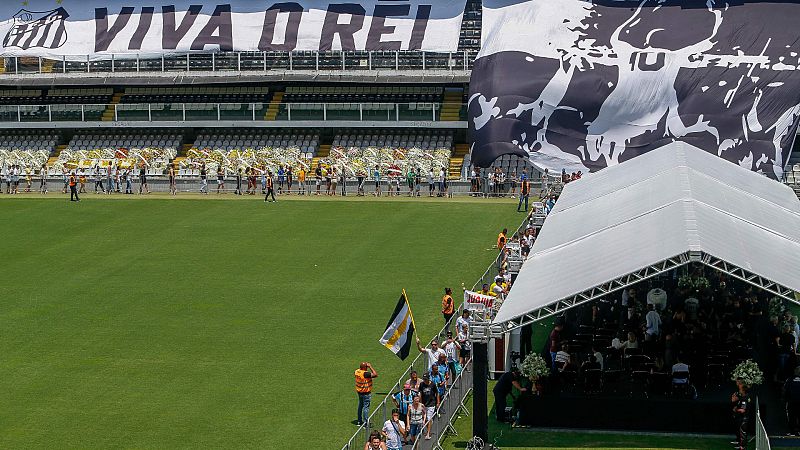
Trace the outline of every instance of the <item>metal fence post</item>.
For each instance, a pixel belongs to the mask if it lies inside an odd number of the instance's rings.
[[[435,121],[436,121],[436,103],[433,103],[432,106],[432,120]]]
[[[368,53],[368,69],[371,70],[372,70],[372,57],[373,53],[374,52],[370,51]]]
[[[16,56],[14,57],[15,65],[15,74],[17,74],[18,76],[19,70],[19,66],[18,57]]]
[[[237,52],[237,69],[240,73],[241,71],[241,52]]]
[[[40,55],[38,58],[38,72],[39,74],[43,73],[42,64],[42,58]]]
[[[292,120],[291,117],[291,103],[287,103],[287,118],[290,122]]]
[[[346,69],[345,57],[345,53],[343,50],[341,53],[341,69],[344,70]]]
[[[118,114],[118,105],[115,104],[114,107],[114,122],[119,121]]]
[[[399,122],[399,104],[397,103],[395,103],[395,120]]]
[[[52,114],[51,105],[47,105],[48,115],[48,122],[52,122]]]
[[[217,121],[220,121],[221,119],[221,106],[218,102],[218,104],[216,104],[217,108]]]
[[[468,70],[469,65],[468,60],[468,50],[464,50],[463,53],[464,59],[463,63],[463,67],[465,71]]]
[[[319,51],[315,52],[315,70],[318,71],[319,71]]]
[[[451,71],[453,70],[453,65],[452,52],[448,52],[448,61],[447,66],[448,64],[448,70]]]
[[[136,72],[140,72],[140,56],[137,52],[136,59]]]
[[[325,103],[323,103],[323,120],[326,121],[327,121],[327,104]]]
[[[186,110],[185,103],[182,103],[182,119],[185,123],[186,119]]]
[[[85,121],[85,109],[83,103],[81,106],[81,120],[82,122]]]
[[[399,70],[399,51],[396,51],[395,54],[395,70]]]
[[[90,57],[88,54],[86,57],[86,72],[89,73],[90,71]]]
[[[422,66],[423,70],[426,70],[426,52],[424,51],[422,51]]]
[[[66,73],[66,55],[63,55],[62,58],[62,73]]]
[[[115,73],[115,57],[113,53],[111,56],[111,72],[114,73]]]
[[[165,72],[165,57],[162,53],[161,60],[161,72]],[[188,67],[188,64],[187,65]]]
[[[152,104],[148,103],[148,121],[152,122],[152,107],[151,109]]]
[[[21,122],[21,108],[18,104],[17,108],[18,122]]]
[[[215,54],[217,53],[211,53],[212,61],[212,72],[215,72],[216,70],[216,65]],[[187,52],[187,59],[188,61],[188,56],[189,54]]]
[[[364,120],[363,115],[363,103],[359,103],[359,107],[360,121],[362,121]]]
[[[256,120],[255,109],[255,104],[252,104],[251,102],[252,116],[252,120],[254,121]]]
[[[267,70],[267,52],[265,51],[261,53],[263,53],[263,71],[266,72]]]
[[[290,51],[289,54],[289,70],[293,70],[293,53],[295,52]]]

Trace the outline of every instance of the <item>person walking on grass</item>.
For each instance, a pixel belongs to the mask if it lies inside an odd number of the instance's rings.
[[[225,177],[224,170],[221,164],[219,164],[217,170],[217,194],[220,194],[221,189],[224,193],[225,186],[225,182],[224,177]]]
[[[168,172],[169,182],[169,189],[170,195],[174,195],[173,196],[177,195],[176,179],[175,168],[174,164],[170,164]]]
[[[381,181],[380,179],[381,175],[380,171],[379,166],[376,165],[373,174],[373,176],[375,184],[375,189],[374,196],[379,197],[381,196]]]
[[[355,380],[355,389],[358,396],[357,424],[360,426],[367,422],[369,415],[369,411],[374,378],[378,377],[377,372],[369,362],[362,362],[354,372]]]
[[[40,193],[42,194],[46,194],[48,193],[47,182],[47,168],[46,164],[41,165],[40,174],[41,178]]]
[[[529,209],[529,204],[528,204],[530,192],[530,182],[524,170],[521,177],[521,182],[519,200],[517,210],[517,212],[527,212]],[[524,209],[521,209],[523,204],[524,200]]]
[[[80,201],[78,194],[77,185],[77,178],[74,171],[69,174],[68,182],[70,190],[70,201],[76,202]]]
[[[139,175],[140,181],[139,194],[150,194],[149,187],[147,179],[147,173],[146,168],[144,162],[140,166]]]
[[[266,179],[266,185],[267,189],[264,201],[267,202],[270,197],[272,198],[272,203],[277,201],[275,196],[273,175],[271,171],[268,171]]]
[[[106,193],[105,188],[103,185],[103,170],[99,165],[95,165],[95,180],[94,191],[97,195],[99,189],[104,195]]]
[[[236,186],[235,195],[242,195],[242,189],[241,191],[242,183],[242,170],[243,169],[239,168],[236,175]]]

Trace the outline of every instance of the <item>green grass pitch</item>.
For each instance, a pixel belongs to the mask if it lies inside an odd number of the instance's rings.
[[[88,194],[80,204],[70,204],[59,194],[45,199],[0,197],[0,299],[0,448],[309,448],[339,448],[355,430],[356,401],[352,374],[360,360],[370,360],[379,372],[375,390],[385,393],[409,361],[403,362],[377,343],[402,288],[407,290],[423,339],[432,336],[442,325],[439,310],[442,287],[473,283],[496,254],[489,249],[501,227],[514,228],[522,219],[510,201],[437,200],[287,201],[265,206],[258,198],[235,199],[110,198]]]

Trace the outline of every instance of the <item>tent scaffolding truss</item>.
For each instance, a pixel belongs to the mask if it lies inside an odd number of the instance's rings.
[[[747,283],[793,303],[800,305],[794,291],[788,288],[742,268],[703,252],[689,251],[650,265],[639,270],[622,276],[586,290],[573,296],[550,303],[531,312],[502,323],[476,322],[472,323],[470,331],[472,340],[479,342],[486,342],[491,338],[498,338],[514,330],[562,313],[567,310],[598,300],[610,294],[635,285],[642,281],[647,280],[692,263],[699,263]]]

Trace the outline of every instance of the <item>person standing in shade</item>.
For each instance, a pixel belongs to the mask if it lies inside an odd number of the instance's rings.
[[[800,436],[800,367],[794,369],[794,376],[787,379],[783,387],[783,396],[786,403],[786,411],[790,434],[797,436]]]
[[[519,382],[521,375],[519,369],[514,366],[511,371],[505,373],[499,378],[497,383],[493,389],[493,394],[495,399],[496,411],[496,418],[498,422],[504,422],[508,420],[506,416],[506,397],[512,393],[512,388],[516,388],[521,392],[525,392],[528,390],[521,386]]]
[[[446,329],[450,327],[449,323],[455,312],[454,303],[452,296],[452,291],[449,287],[445,289],[445,293],[442,299],[442,312]]]
[[[41,178],[40,193],[42,194],[46,194],[48,193],[47,184],[47,168],[46,164],[41,165],[40,174]]]
[[[273,176],[271,171],[268,171],[267,176],[267,190],[264,201],[267,202],[271,196],[273,202],[277,201],[275,197],[274,184]]]
[[[519,201],[518,203],[517,212],[529,212],[529,207],[530,185],[530,181],[527,176],[525,169],[524,168],[520,180],[521,180]],[[523,204],[524,200],[524,209],[521,209]]]
[[[359,367],[354,373],[355,379],[355,388],[358,395],[357,425],[362,425],[369,419],[369,410],[374,377],[378,378],[377,372],[369,362],[362,362]]]
[[[68,180],[70,191],[70,201],[74,201],[76,202],[80,201],[78,194],[77,187],[77,179],[74,171],[70,173]]]
[[[731,402],[734,421],[736,431],[737,447],[740,450],[745,450],[747,447],[747,440],[748,418],[752,400],[747,387],[741,379],[736,379],[737,391],[731,397]]]

